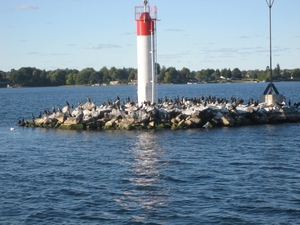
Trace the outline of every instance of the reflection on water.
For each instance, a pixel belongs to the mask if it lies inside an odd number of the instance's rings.
[[[137,135],[135,143],[130,151],[132,159],[128,175],[125,179],[130,184],[128,189],[123,192],[123,196],[119,203],[124,207],[128,209],[133,210],[133,208],[137,210],[144,210],[154,212],[159,208],[167,206],[167,202],[166,197],[168,193],[167,189],[164,185],[161,179],[161,171],[160,164],[164,151],[157,143],[157,134],[154,132],[141,132]],[[136,220],[141,220],[144,218],[139,216],[134,219]]]
[[[159,157],[162,151],[157,144],[155,139],[156,135],[153,133],[143,132],[138,135],[136,144],[132,151],[134,155],[134,161],[132,165],[132,169],[131,172],[135,173],[136,177],[131,180],[139,187],[144,187],[148,186],[150,187],[159,180],[160,171],[157,167],[157,163],[159,162]]]

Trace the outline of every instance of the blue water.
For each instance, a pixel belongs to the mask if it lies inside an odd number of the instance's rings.
[[[136,98],[136,86],[126,86],[108,87],[69,87],[0,89],[1,98],[0,103],[0,224],[300,224],[300,153],[299,124],[266,125],[228,128],[180,130],[140,131],[66,131],[49,129],[16,127],[16,122],[23,116],[30,118],[32,112],[37,116],[39,112],[58,104],[64,107],[66,99],[76,107],[79,100],[85,101],[87,95],[100,104],[108,99],[114,100],[117,93],[122,98]],[[247,100],[251,97],[257,100],[266,87],[267,83],[244,83],[239,84],[171,85],[162,85],[158,87],[159,97],[185,96],[192,97],[212,95],[229,98],[233,96]],[[276,83],[277,89],[294,103],[300,101],[300,83]],[[16,128],[10,132],[10,127]]]

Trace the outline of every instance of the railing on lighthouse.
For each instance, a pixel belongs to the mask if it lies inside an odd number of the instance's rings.
[[[143,1],[143,6],[135,6],[135,20],[136,20],[140,19],[141,15],[145,12],[149,13],[150,16],[154,23],[157,19],[157,8],[156,6],[152,6],[148,5],[148,1],[146,0]]]
[[[157,95],[156,90],[157,92],[155,85],[156,87],[157,79],[157,42],[156,23],[156,19],[152,24],[152,28],[153,32],[151,32],[151,52],[152,56],[151,59],[152,63],[151,61],[152,69],[152,103],[156,101],[156,99],[155,99]]]

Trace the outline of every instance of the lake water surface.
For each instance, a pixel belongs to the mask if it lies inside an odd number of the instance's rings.
[[[66,99],[76,107],[79,100],[85,101],[87,96],[99,104],[110,99],[115,100],[117,94],[123,99],[128,97],[136,99],[136,86],[101,86],[99,87],[65,87],[0,89],[0,188],[0,224],[300,224],[300,153],[299,124],[266,125],[229,128],[179,130],[139,131],[68,131],[49,129],[16,127],[16,123],[23,116],[30,119],[32,112],[37,116],[39,112],[58,104],[64,107]],[[250,98],[258,99],[267,85],[266,83],[243,83],[239,84],[165,85],[158,85],[159,97],[195,97],[212,95],[218,97],[229,97],[243,98],[246,102]],[[300,102],[300,82],[274,83],[280,92],[293,102]],[[16,128],[10,132],[10,127]]]

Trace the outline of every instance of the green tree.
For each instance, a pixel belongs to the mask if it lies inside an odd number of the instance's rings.
[[[50,75],[50,79],[53,85],[65,85],[66,83],[66,71],[64,70],[58,69],[56,70],[51,72]]]
[[[161,68],[159,73],[158,76],[158,82],[161,83],[159,82],[164,82],[164,79],[166,71],[166,67],[165,66],[161,66],[163,67]]]
[[[123,82],[126,80],[126,82],[129,74],[127,69],[123,67],[122,69],[117,69],[116,72],[116,80]]]
[[[186,83],[191,77],[190,75],[191,73],[189,69],[185,67],[183,67],[179,73],[180,77],[179,78],[179,82],[181,82]]]
[[[201,71],[197,71],[195,74],[195,78],[199,81],[202,81],[203,79],[203,77]]]
[[[67,85],[74,85],[76,84],[76,80],[78,76],[79,72],[78,70],[74,69],[73,70],[71,69],[72,70],[67,69],[66,82]]]
[[[220,78],[220,71],[218,68],[211,76],[211,80],[219,80]]]
[[[258,70],[256,70],[252,72],[251,75],[253,79],[258,79],[258,74],[261,72]]]
[[[0,71],[0,87],[4,87],[8,84],[10,84],[10,82],[8,78],[7,80],[8,73],[4,72],[5,71]]]
[[[101,75],[100,71],[95,71],[90,75],[89,82],[90,85],[95,84],[101,83],[102,78]]]
[[[177,81],[178,76],[178,72],[175,67],[170,67],[165,71],[168,72],[168,76],[167,75],[167,74],[166,73],[165,77],[167,76],[167,77],[168,78],[163,80],[168,80],[167,84],[168,83],[176,83]]]
[[[264,78],[265,77],[266,77],[265,81],[269,81],[270,79],[270,68],[268,65],[265,70]],[[259,76],[260,78],[262,75],[262,73],[260,73]]]
[[[242,78],[246,78],[247,75],[247,71],[246,70],[242,70],[241,73]]]
[[[164,83],[171,83],[171,81],[172,81],[170,72],[165,72],[164,81]]]
[[[129,82],[131,82],[133,80],[137,80],[137,70],[132,68],[129,69],[129,74],[127,80]]]
[[[242,78],[242,74],[240,70],[238,68],[234,68],[232,72],[232,77],[235,79],[241,79]]]
[[[230,67],[227,71],[226,69],[225,77],[228,78],[232,78],[232,73]]]
[[[224,68],[220,71],[220,75],[225,78],[227,78],[227,70],[228,69]]]
[[[258,71],[257,78],[259,81],[267,81],[269,76],[269,72],[267,71],[260,71],[259,73]]]
[[[288,70],[285,69],[283,70],[282,79],[287,80],[285,79],[290,79],[291,75],[290,71],[289,73]]]
[[[278,63],[276,67],[274,70],[274,79],[280,79],[281,75],[280,72],[281,71],[280,66]]]
[[[66,84],[69,85],[75,85],[76,83],[76,79],[74,75],[75,74],[69,73],[67,76]]]
[[[43,70],[40,75],[40,82],[39,82],[41,86],[46,86],[50,85],[50,82],[47,77],[47,71]]]
[[[108,83],[111,79],[109,75],[109,69],[108,71],[107,66],[106,68],[105,66],[101,68],[100,73],[102,73],[103,81],[103,83]]]
[[[195,79],[196,72],[195,71],[191,71],[190,76],[191,79]]]
[[[10,73],[9,74],[9,80],[13,83],[11,84],[16,85],[17,83],[17,76],[16,75],[17,71],[15,69],[11,69]]]
[[[23,67],[18,70],[12,70],[10,74],[10,80],[12,81],[13,85],[22,86],[29,86],[33,70],[33,68],[27,67]]]
[[[31,86],[39,86],[40,84],[40,76],[42,72],[41,70],[34,68],[33,73],[32,71],[32,75],[30,81]]]
[[[2,71],[0,71],[0,82],[3,82],[4,80],[4,72]]]
[[[117,71],[116,67],[111,67],[109,71],[109,76],[111,81],[116,81],[117,79]]]
[[[300,70],[298,67],[297,69],[293,69],[291,73],[291,77],[294,79],[299,79],[300,77]]]
[[[218,68],[215,72],[217,78],[219,79],[220,77],[221,72],[220,71]]]
[[[86,68],[82,70],[81,70],[78,75],[76,79],[76,84],[82,85],[89,84],[90,84],[90,80],[91,74],[92,74],[96,71],[92,68]]]
[[[161,73],[160,72],[161,68],[159,63],[155,63],[156,73],[157,75]]]
[[[206,80],[211,80],[212,78],[211,79],[212,74],[216,71],[213,69],[208,69],[210,68],[206,69],[205,74],[206,72]]]

